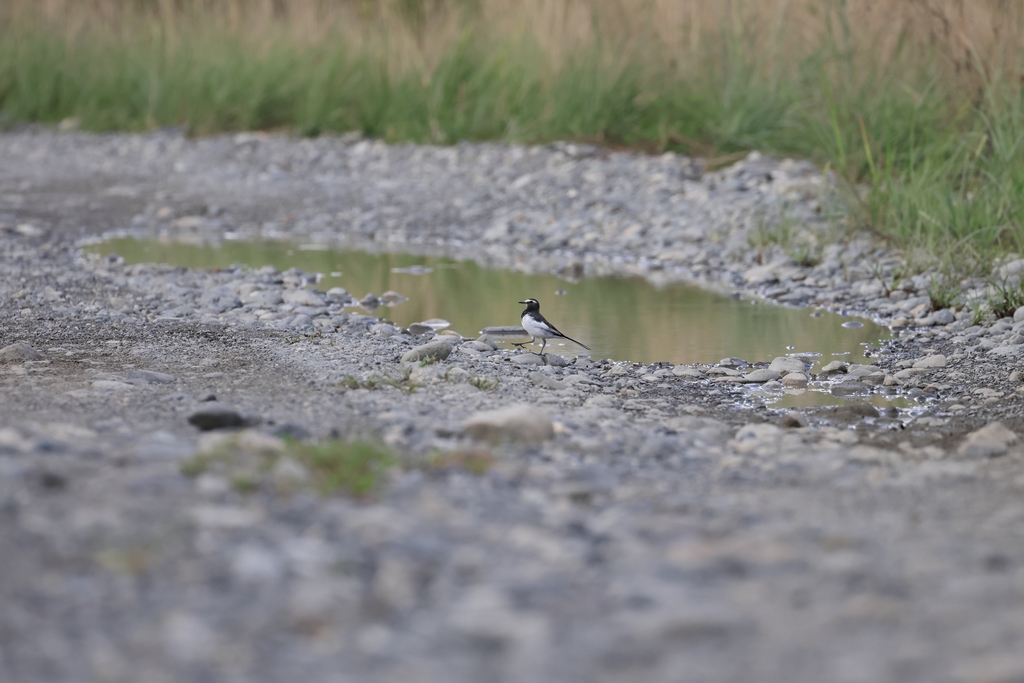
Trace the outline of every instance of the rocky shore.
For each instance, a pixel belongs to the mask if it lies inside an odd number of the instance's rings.
[[[174,133],[93,136],[29,130],[0,138],[0,681],[1013,681],[1024,678],[1024,485],[1019,354],[1024,347],[1024,315],[977,323],[972,308],[933,310],[931,276],[901,277],[899,256],[837,231],[829,179],[807,163],[753,157],[717,172],[678,156],[646,157],[570,145],[529,148],[489,144],[428,148],[350,139],[295,140],[253,134],[192,141]],[[658,282],[677,280],[875,317],[896,330],[866,364],[815,364],[815,358],[731,359],[701,367],[575,359],[500,349],[472,330],[402,329],[346,306],[364,292],[317,291],[312,274],[238,268],[212,272],[84,258],[79,246],[109,233],[183,240],[266,239],[447,254],[493,266],[567,275],[639,274]],[[896,413],[862,403],[790,412],[773,410],[763,399],[811,381],[847,398],[895,392],[916,408]],[[341,438],[375,444],[366,479],[343,478],[328,493],[314,448]],[[961,283],[967,302],[991,295],[979,281]],[[1000,272],[1009,279],[1024,270],[1011,261]]]

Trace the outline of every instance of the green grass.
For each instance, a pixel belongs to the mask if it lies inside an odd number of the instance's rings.
[[[324,493],[332,493],[340,490],[357,497],[369,495],[381,485],[387,472],[396,462],[390,451],[375,443],[363,441],[347,442],[339,439],[315,444],[297,443],[291,445],[289,450],[296,459],[308,467],[319,490]]]
[[[381,49],[356,49],[341,37],[305,45],[281,35],[258,44],[239,35],[209,29],[171,33],[154,24],[134,36],[98,28],[69,37],[40,23],[20,22],[0,28],[0,125],[26,121],[56,123],[74,116],[86,130],[146,130],[163,126],[184,126],[193,134],[255,129],[290,129],[305,135],[353,131],[389,140],[449,144],[464,140],[501,139],[529,143],[569,139],[655,151],[674,150],[726,160],[750,149],[809,158],[836,172],[845,183],[849,228],[868,228],[904,252],[911,272],[942,264],[958,273],[986,273],[994,256],[1024,250],[1024,118],[1019,81],[979,67],[979,88],[968,90],[942,68],[943,55],[898,54],[884,63],[875,63],[839,29],[825,33],[818,48],[794,61],[774,61],[750,47],[752,27],[709,37],[707,50],[684,70],[671,55],[623,50],[611,40],[596,40],[554,65],[530,39],[484,40],[468,29],[443,52],[431,69],[396,68]],[[822,8],[835,13],[834,26],[844,27],[843,4],[822,0]],[[814,253],[799,253],[801,259],[813,264]]]
[[[278,441],[273,447],[263,448],[255,447],[237,435],[232,435],[212,449],[198,453],[181,463],[180,470],[186,476],[195,477],[208,472],[227,478],[238,493],[252,493],[264,487],[288,492],[304,485],[312,486],[325,495],[341,492],[356,497],[369,496],[382,485],[388,470],[397,463],[396,457],[384,446],[372,441],[335,439],[321,442]],[[282,460],[292,458],[309,476],[299,480],[275,480],[274,469]]]

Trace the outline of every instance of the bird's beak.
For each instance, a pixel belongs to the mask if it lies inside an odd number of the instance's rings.
[[[523,304],[524,304],[524,305],[528,303],[527,301],[520,301],[516,303]]]

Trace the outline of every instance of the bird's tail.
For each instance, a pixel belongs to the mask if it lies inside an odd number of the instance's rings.
[[[562,333],[561,337],[578,345],[589,351],[591,348],[582,343],[563,334]]]

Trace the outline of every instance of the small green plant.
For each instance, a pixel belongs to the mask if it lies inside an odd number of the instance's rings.
[[[905,267],[901,265],[893,268],[888,277],[885,274],[884,267],[880,264],[876,262],[870,266],[872,276],[882,284],[884,296],[888,297],[891,292],[898,288],[905,274]]]
[[[395,457],[383,446],[369,441],[354,441],[332,440],[315,444],[295,443],[289,444],[288,453],[308,468],[317,487],[324,494],[340,491],[359,497],[369,495],[381,485],[387,472],[396,462]]]
[[[1024,281],[1014,282],[1007,280],[998,281],[993,279],[989,283],[995,291],[989,302],[990,309],[997,320],[1006,317],[1012,317],[1017,309],[1024,306]]]
[[[794,249],[788,249],[787,253],[799,266],[807,268],[812,268],[820,264],[822,260],[822,249],[817,245],[806,243],[802,243]]]
[[[946,276],[933,277],[933,276],[927,289],[927,292],[934,310],[938,310],[957,307],[962,297],[962,289],[957,281],[950,277]]]
[[[475,376],[466,381],[467,383],[482,391],[490,391],[496,389],[500,381],[497,377],[493,379],[479,376]]]
[[[980,325],[985,319],[989,313],[988,308],[984,302],[976,302],[971,306],[972,320],[971,325],[973,326]]]
[[[385,386],[392,387],[410,394],[422,385],[411,380],[411,368],[403,368],[401,376],[397,377],[374,374],[363,380],[357,378],[351,375],[346,375],[338,382],[337,387],[344,390],[354,390],[359,389],[374,390]]]
[[[193,477],[209,472],[227,479],[236,491],[247,494],[262,489],[290,492],[297,486],[313,486],[326,495],[339,491],[358,497],[369,495],[381,484],[388,469],[396,463],[396,459],[386,447],[375,442],[363,440],[348,441],[337,439],[316,443],[309,443],[278,439],[250,431],[242,431],[225,437],[223,441],[183,462],[180,469],[183,474]],[[282,461],[293,460],[304,474],[285,484],[276,479],[275,469]]]

